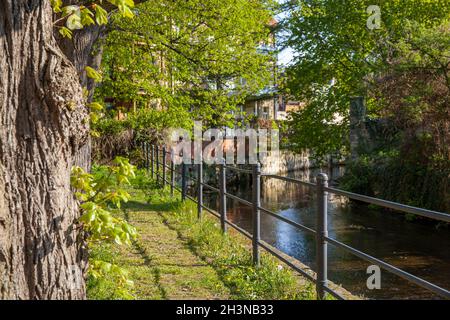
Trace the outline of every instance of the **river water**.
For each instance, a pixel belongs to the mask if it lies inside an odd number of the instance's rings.
[[[437,228],[436,224],[419,221],[407,221],[402,214],[394,212],[382,212],[360,205],[350,204],[347,198],[334,195],[329,195],[328,227],[330,236],[344,243],[413,274],[421,277],[446,289],[450,289],[450,231],[448,227]],[[366,282],[369,275],[366,271],[370,264],[329,244],[328,248],[329,279],[353,293],[372,299],[434,299],[438,297],[426,290],[421,288],[385,271],[381,270],[381,290],[368,290]],[[262,178],[262,206],[276,212],[282,216],[315,229],[315,198],[314,191],[307,187],[275,179]],[[314,237],[261,212],[261,236],[263,240],[315,270],[315,244]],[[229,198],[227,203],[228,219],[251,233],[252,213],[250,208]],[[227,191],[251,201],[251,187],[229,182]],[[307,181],[313,181],[319,170],[302,170],[285,175]],[[217,194],[205,190],[205,202],[211,209],[217,209]],[[330,170],[323,170],[331,177],[331,186],[343,172],[343,167],[337,167]],[[215,181],[207,181],[212,185],[216,185]]]

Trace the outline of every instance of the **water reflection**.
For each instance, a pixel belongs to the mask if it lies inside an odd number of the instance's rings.
[[[408,222],[399,214],[374,211],[365,206],[350,205],[345,197],[329,195],[328,227],[330,236],[338,240],[445,288],[450,288],[450,233],[448,229],[436,229],[435,225],[417,222]],[[368,290],[366,286],[367,275],[366,270],[369,264],[329,244],[328,256],[329,260],[329,278],[354,293],[377,299],[394,299],[437,298],[433,294],[389,273],[382,271],[382,290]],[[275,179],[262,178],[262,206],[276,212],[280,215],[314,229],[315,225],[315,194],[311,188]],[[261,233],[262,239],[291,256],[294,257],[315,270],[315,246],[314,237],[270,216],[261,213]],[[251,233],[252,213],[250,208],[230,199],[227,202],[229,220]],[[227,187],[228,191],[245,199],[251,200],[251,187],[247,184],[229,183]],[[306,181],[313,181],[319,170],[291,172],[288,176]],[[217,195],[213,192],[206,192],[205,201],[209,206],[217,211]],[[332,185],[343,172],[343,168],[337,167],[327,172],[331,178]],[[207,183],[217,185],[213,179]]]

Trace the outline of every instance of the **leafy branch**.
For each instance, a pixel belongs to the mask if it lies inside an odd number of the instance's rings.
[[[102,7],[99,3],[94,2],[90,2],[87,4],[74,4],[66,6],[63,6],[63,0],[50,0],[53,11],[57,14],[61,14],[59,18],[54,21],[55,27],[60,28],[59,32],[63,37],[72,38],[74,30],[79,30],[84,28],[84,27],[96,24],[99,25],[106,25],[108,22],[108,11]],[[117,9],[123,17],[132,18],[134,15],[133,9],[135,4],[134,0],[106,0]],[[60,25],[58,24],[65,21],[64,25]],[[104,2],[101,0],[97,2]]]
[[[71,183],[72,187],[76,190],[75,194],[77,198],[81,203],[82,214],[79,220],[83,228],[88,234],[88,244],[99,243],[111,243],[119,245],[131,245],[133,240],[137,239],[137,232],[135,228],[123,219],[113,216],[111,212],[111,208],[120,208],[122,202],[129,202],[130,196],[121,186],[130,184],[129,178],[135,178],[135,169],[126,158],[117,157],[114,161],[114,166],[101,167],[99,174],[95,175],[87,173],[81,167],[74,167],[72,170]],[[112,275],[118,279],[118,286],[124,298],[129,298],[128,289],[134,284],[127,277],[126,271],[115,265],[99,260],[93,260],[90,265],[89,274],[97,279],[108,275]]]

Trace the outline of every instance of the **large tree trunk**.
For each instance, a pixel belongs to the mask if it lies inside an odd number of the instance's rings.
[[[62,51],[65,55],[74,65],[78,73],[82,87],[88,89],[88,102],[92,102],[95,86],[96,86],[95,82],[87,77],[85,67],[89,66],[95,69],[99,69],[101,64],[102,55],[103,51],[103,47],[99,40],[104,36],[105,28],[104,26],[92,25],[81,30],[74,31],[73,39],[63,38],[58,36],[58,42]],[[90,137],[88,141],[77,154],[74,163],[86,171],[91,171],[91,160],[92,142]],[[97,44],[96,48],[93,47]]]
[[[76,69],[60,50],[53,35],[52,12],[49,0],[0,0],[0,214],[0,298],[25,299],[81,299],[85,297],[83,276],[86,265],[86,257],[80,231],[76,224],[80,212],[70,189],[70,173],[76,153],[87,142],[88,130],[87,111],[83,100],[82,89]]]

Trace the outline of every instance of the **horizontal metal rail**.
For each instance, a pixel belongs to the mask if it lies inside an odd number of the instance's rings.
[[[305,271],[300,268],[290,261],[278,253],[273,247],[262,241],[259,241],[259,245],[263,248],[268,252],[279,259],[280,260],[294,270],[298,272],[306,278],[312,282],[315,282],[316,279]]]
[[[248,232],[242,228],[231,222],[227,220],[226,219],[226,224],[230,226],[243,235],[249,239],[252,240],[252,235]]]
[[[297,272],[298,272],[310,281],[314,282],[315,278],[278,253],[273,247],[260,240],[259,245],[269,253],[284,263]],[[225,220],[226,224],[230,226],[238,232],[247,238],[251,240],[253,239],[252,235],[248,232],[242,228],[233,223],[228,220]],[[273,215],[281,220],[294,225],[302,229],[306,229],[307,231],[315,233],[315,231],[304,226],[298,224],[283,217],[278,216],[268,210],[262,209]],[[225,193],[225,195],[248,206],[254,205],[250,202],[228,193]],[[220,219],[220,214],[206,206],[201,203],[201,207],[210,213],[217,218]],[[202,183],[203,186],[213,191],[219,192],[219,189],[204,183]],[[196,204],[196,199],[190,195],[185,196]],[[335,293],[330,289],[332,296],[340,296],[336,293]],[[176,186],[173,188],[182,193],[182,190]]]
[[[244,199],[241,198],[229,193],[225,192],[224,194],[225,196],[243,204],[251,207],[253,206],[253,203]]]
[[[389,272],[398,276],[404,279],[414,283],[419,286],[429,290],[445,298],[450,299],[450,291],[440,287],[420,278],[409,273],[385,262],[351,247],[341,242],[331,238],[325,237],[326,241],[364,260],[377,265]]]
[[[218,212],[217,214],[217,212],[202,204],[202,206],[201,204],[202,208],[209,212],[216,217],[220,219],[220,216]]]
[[[240,233],[246,237],[250,239],[252,239],[252,235],[248,232],[242,228],[233,223],[228,220],[225,220],[226,223]],[[213,210],[206,206],[202,205],[202,208],[209,212],[217,218],[221,219],[220,218],[220,214],[216,211]],[[196,202],[196,200],[192,200],[195,202]]]
[[[174,186],[173,186],[175,190],[176,190],[181,193],[182,192],[181,188],[180,188],[176,185]]]
[[[346,298],[342,295],[332,289],[327,285],[325,285],[324,288],[324,290],[330,294],[334,297],[339,300],[346,300]]]
[[[278,253],[276,251],[273,247],[260,240],[259,245],[272,255],[276,257],[290,267],[304,276],[309,280],[313,282],[315,281],[314,277],[309,274]],[[227,224],[247,238],[252,240],[252,235],[244,229],[226,219]],[[206,206],[202,205],[203,208],[212,214],[217,218],[220,218],[220,214]],[[339,294],[333,292],[335,296]],[[195,202],[197,200],[190,199]]]
[[[243,235],[253,241],[253,257],[259,265],[259,254],[254,251],[261,247],[312,282],[316,284],[317,294],[320,299],[324,298],[325,291],[338,299],[346,299],[327,284],[327,263],[326,259],[327,253],[326,242],[363,260],[377,265],[389,272],[445,298],[450,299],[450,291],[411,274],[392,265],[356,249],[328,236],[326,227],[327,205],[327,194],[330,193],[346,197],[355,200],[436,220],[450,223],[450,214],[410,206],[345,191],[328,186],[326,175],[319,175],[317,184],[293,178],[269,174],[261,174],[259,169],[248,170],[228,165],[222,165],[222,176],[227,169],[270,179],[276,179],[309,187],[314,188],[318,196],[318,218],[323,219],[317,221],[318,229],[314,230],[299,223],[286,218],[261,206],[254,196],[252,201],[248,201],[230,193],[226,192],[226,182],[224,178],[220,179],[220,188],[214,187],[203,182],[201,166],[199,173],[200,180],[194,177],[188,177],[186,166],[182,171],[182,188],[177,187],[173,178],[175,171],[174,165],[169,166],[160,160],[158,150],[164,150],[156,148],[156,157],[152,151],[152,177],[153,175],[153,163],[156,162],[156,176],[160,177],[159,165],[172,171],[172,181],[163,180],[181,193],[183,198],[190,199],[197,204],[197,199],[187,194],[187,186],[186,182],[188,178],[197,183],[199,193],[203,192],[203,187],[218,193],[222,200],[221,213],[211,209],[202,203],[198,203],[198,210],[204,209],[217,218],[221,220],[223,231],[227,231],[225,225],[230,226]],[[316,237],[316,243],[319,251],[317,263],[318,266],[314,277],[291,261],[273,247],[260,239],[259,234],[259,211]],[[253,235],[227,219],[223,201],[226,197],[253,208],[253,217],[257,217],[253,224]],[[147,153],[145,164],[149,169],[149,147],[143,150]],[[258,182],[253,188],[253,196],[256,188],[260,187]]]
[[[233,166],[225,165],[226,170],[227,169],[231,169],[230,170],[243,173],[252,174],[252,170],[244,169]]]
[[[220,192],[218,188],[212,186],[205,183],[202,183],[201,185],[212,191],[216,192]]]
[[[264,175],[263,173],[262,177],[268,178],[281,180],[294,183],[299,184],[310,187],[316,187],[316,184],[310,182],[306,182],[298,179],[287,177],[275,175]]]
[[[186,195],[186,197],[194,202],[196,202],[196,199],[193,197],[189,195]]]
[[[331,193],[347,197],[351,199],[360,201],[376,205],[383,207],[400,211],[425,217],[450,223],[450,214],[443,213],[420,208],[410,206],[389,201],[366,196],[353,193],[329,187],[324,190]]]
[[[262,212],[271,216],[292,226],[300,229],[311,234],[316,235],[316,231],[303,225],[286,218],[279,215],[272,211],[266,209],[262,207],[258,207]]]

